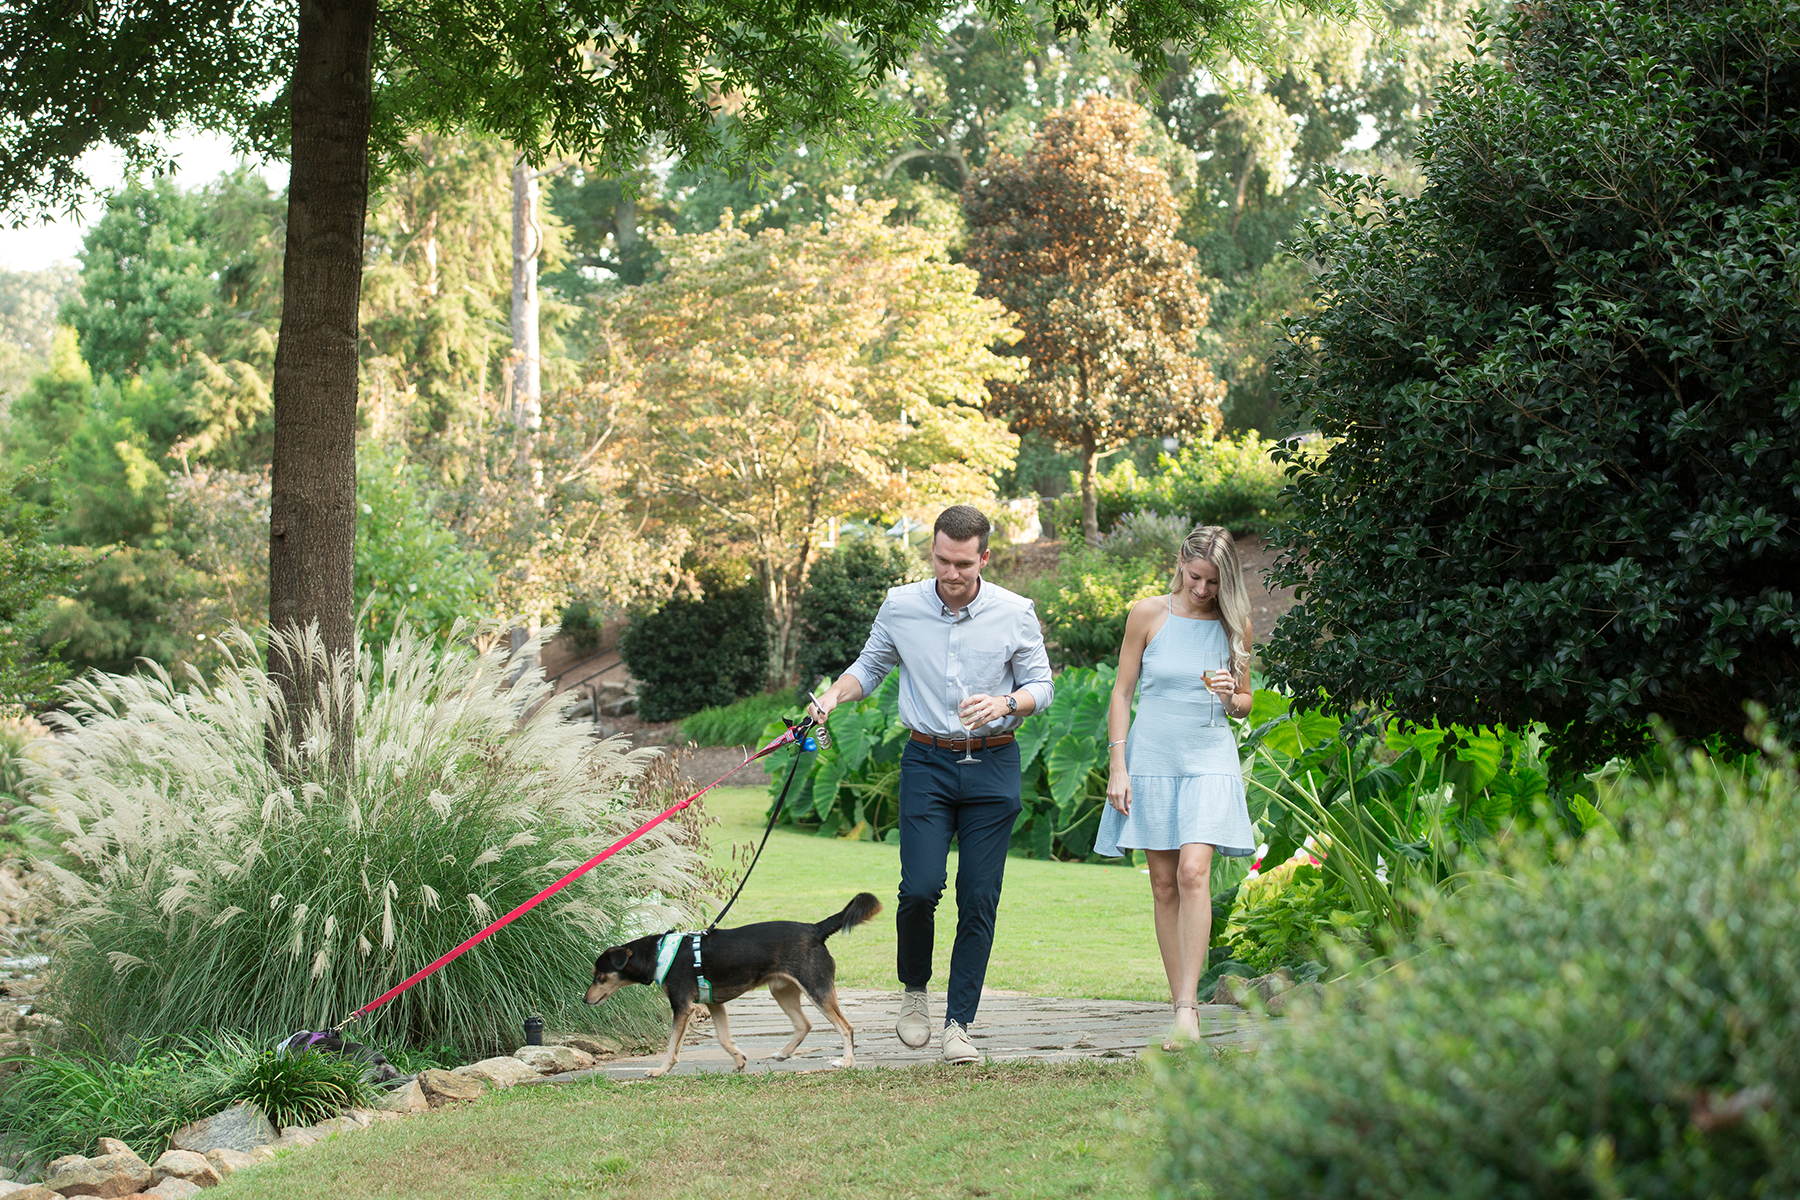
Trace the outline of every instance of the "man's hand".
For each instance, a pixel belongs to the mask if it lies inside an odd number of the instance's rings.
[[[979,729],[1005,718],[1010,711],[1006,696],[995,696],[983,694],[975,694],[959,705],[958,712],[964,718],[965,728]],[[972,719],[974,723],[972,727],[968,724]]]
[[[814,722],[823,725],[831,711],[839,704],[846,701],[853,702],[863,698],[862,686],[855,676],[845,673],[821,694],[815,696],[807,706],[805,712]]]

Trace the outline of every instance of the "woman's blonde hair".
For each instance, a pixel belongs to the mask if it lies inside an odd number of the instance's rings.
[[[1183,565],[1200,558],[1215,565],[1219,575],[1218,603],[1231,648],[1231,669],[1235,676],[1247,669],[1250,657],[1248,634],[1250,618],[1250,602],[1235,541],[1225,527],[1200,525],[1191,531],[1180,547],[1177,567],[1171,582],[1171,595],[1183,588]]]

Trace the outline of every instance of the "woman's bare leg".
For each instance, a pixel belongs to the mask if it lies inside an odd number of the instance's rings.
[[[1205,969],[1212,922],[1210,875],[1214,846],[1190,842],[1179,849],[1175,873],[1179,905],[1177,936],[1179,951],[1179,977],[1175,982],[1174,1001],[1177,1006],[1196,1004],[1198,982]],[[1198,1036],[1198,1018],[1196,1009],[1177,1007],[1176,1025],[1179,1032]]]
[[[1180,933],[1180,894],[1178,882],[1178,870],[1181,850],[1145,850],[1153,898],[1155,932],[1161,958],[1169,982],[1171,1002],[1181,1000],[1182,959]]]

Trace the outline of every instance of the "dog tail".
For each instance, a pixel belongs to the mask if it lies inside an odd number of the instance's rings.
[[[842,911],[813,926],[815,936],[822,942],[834,934],[861,925],[883,910],[880,901],[872,894],[864,892],[856,895]]]

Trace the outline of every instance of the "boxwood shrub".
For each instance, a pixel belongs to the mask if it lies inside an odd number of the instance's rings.
[[[727,584],[711,581],[700,598],[678,595],[655,612],[635,617],[620,638],[620,653],[630,672],[639,682],[638,714],[648,721],[670,721],[762,691],[768,668],[768,641],[762,602],[755,580]]]
[[[1615,832],[1596,832],[1552,861],[1538,851],[1518,855],[1507,878],[1469,886],[1427,913],[1420,950],[1354,990],[1348,981],[1327,986],[1342,996],[1319,1013],[1276,1024],[1255,1056],[1165,1063],[1160,1071],[1164,1144],[1156,1169],[1163,1195],[1223,1199],[1388,1197],[1397,1200],[1520,1200],[1791,1196],[1800,1190],[1800,864],[1800,791],[1791,759],[1741,768],[1681,758],[1661,781],[1628,781]]]

